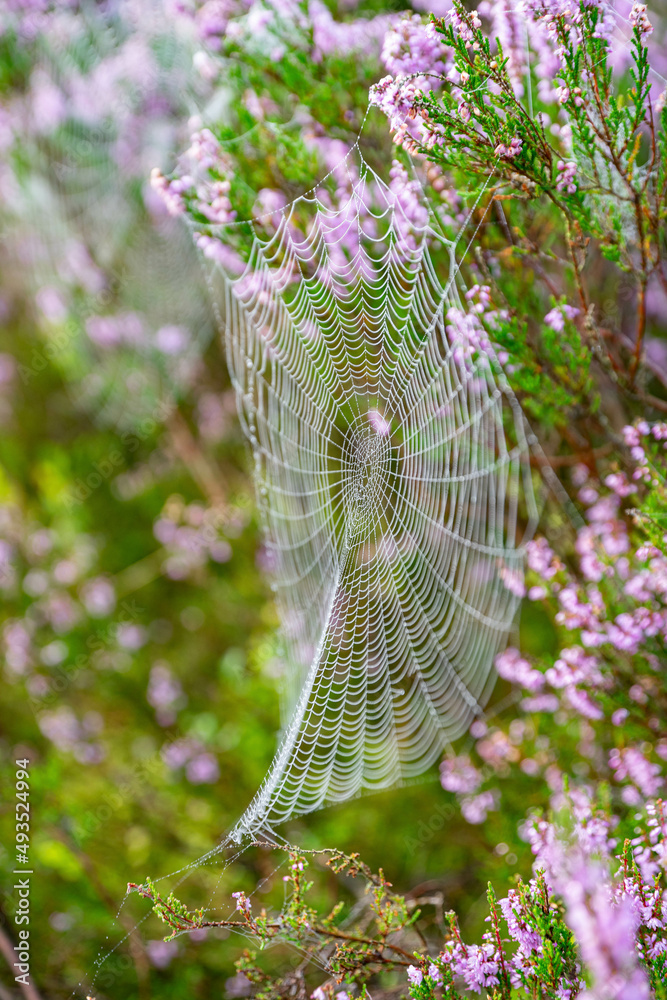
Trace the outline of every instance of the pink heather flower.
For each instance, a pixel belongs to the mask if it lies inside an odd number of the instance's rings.
[[[587,692],[575,687],[568,687],[565,691],[564,696],[571,706],[577,713],[585,718],[593,720],[598,720],[603,718],[604,714],[599,706],[595,703]]]
[[[565,193],[572,194],[576,192],[577,186],[574,178],[576,174],[577,168],[575,163],[571,161],[567,162],[560,160],[557,165],[558,175],[556,183],[556,189]]]
[[[484,761],[496,769],[503,769],[506,761],[518,761],[520,757],[519,751],[507,734],[500,729],[495,729],[487,734],[477,745],[477,751]]]
[[[458,107],[458,113],[462,120],[466,123],[470,121],[471,115],[471,111],[469,107],[466,103],[462,101]]]
[[[397,237],[397,249],[401,255],[409,260],[417,247],[416,233],[422,232],[428,221],[428,212],[421,195],[421,190],[417,181],[410,180],[407,171],[399,161],[394,160],[389,173],[390,179],[389,189],[394,200],[395,214],[394,218]]]
[[[560,703],[557,697],[552,694],[542,694],[535,697],[522,699],[520,705],[523,711],[527,713],[533,712],[538,713],[547,712],[552,713],[557,711],[560,707]]]
[[[210,753],[203,753],[198,755],[188,762],[186,766],[186,777],[191,784],[214,784],[218,779],[220,775],[219,768],[216,758]]]
[[[516,890],[510,889],[507,897],[498,901],[502,913],[507,923],[510,936],[519,944],[521,952],[526,956],[530,955],[532,951],[540,952],[542,945],[541,935],[535,930],[529,928],[522,916],[522,905],[520,897]]]
[[[571,473],[571,479],[574,486],[581,487],[586,483],[589,477],[589,469],[584,463],[579,463],[573,467]]]
[[[595,522],[599,523],[613,521],[618,511],[618,498],[614,496],[605,496],[593,504],[586,513],[587,519],[591,522]]]
[[[236,909],[243,913],[251,913],[251,904],[243,891],[237,891],[232,893],[232,897],[236,900]]]
[[[171,355],[175,355],[183,353],[187,347],[190,341],[189,332],[185,327],[172,324],[168,324],[157,330],[155,336],[155,347],[164,354]]]
[[[647,35],[653,33],[653,27],[650,22],[647,15],[647,4],[635,3],[630,11],[629,20],[633,28],[638,28],[641,33]]]
[[[156,969],[163,969],[167,968],[176,954],[178,946],[176,941],[154,940],[150,940],[146,942],[146,951],[150,962]]]
[[[622,726],[626,720],[629,714],[627,709],[623,708],[619,708],[612,713],[611,717],[611,721],[613,726],[618,727]]]
[[[258,193],[256,207],[256,215],[261,218],[269,218],[273,227],[277,229],[280,223],[282,216],[282,211],[285,207],[287,203],[287,197],[285,193],[276,189],[268,188],[263,188]]]
[[[527,543],[526,550],[528,567],[535,572],[543,579],[547,580],[553,577],[561,566],[553,551],[548,544],[545,538],[539,537]]]
[[[606,623],[606,629],[609,642],[618,650],[632,654],[637,653],[644,639],[646,624],[635,619],[634,615],[627,613],[619,614],[613,623]]]
[[[587,506],[595,503],[599,497],[598,492],[592,486],[586,485],[578,492],[578,497],[579,501]]]
[[[512,646],[497,656],[495,660],[496,669],[501,677],[530,691],[538,691],[544,686],[545,678],[541,672],[532,668],[529,662],[522,658],[518,650]]]
[[[438,968],[431,962],[428,969],[428,976],[431,981],[433,985],[438,986],[442,985],[443,980],[442,975]]]
[[[617,781],[630,780],[645,797],[651,798],[658,794],[664,787],[664,780],[659,766],[648,761],[636,747],[628,747],[623,749],[613,749],[609,755],[609,763],[614,772]]]
[[[84,606],[91,617],[100,618],[108,616],[113,610],[116,604],[116,595],[112,582],[103,577],[99,577],[89,581],[82,587],[81,596]]]
[[[624,498],[636,491],[636,486],[629,483],[625,474],[621,472],[608,475],[604,481],[605,485],[609,488],[619,497]]]
[[[634,945],[635,929],[635,920],[630,900],[612,903],[610,890],[603,873],[597,870],[600,866],[589,865],[589,872],[575,872],[566,891],[567,920],[575,933],[585,962],[592,974],[595,994],[603,996],[595,987],[605,991],[611,981],[619,985],[615,992],[618,1000],[648,1000],[649,994],[646,978],[638,963]]]
[[[500,142],[494,149],[495,155],[512,159],[516,157],[521,152],[522,146],[522,139],[516,136],[511,139],[509,145]]]
[[[562,649],[559,657],[551,668],[547,670],[544,676],[547,682],[553,687],[557,689],[569,687],[570,685],[583,683],[591,685],[599,685],[602,680],[596,656],[585,653],[583,647],[577,646]]]
[[[579,314],[580,310],[565,303],[564,303],[553,308],[550,312],[545,315],[544,320],[545,324],[549,326],[557,332],[563,332],[565,325],[565,320],[572,320]]]
[[[183,184],[179,185],[174,182],[167,179],[158,168],[154,168],[151,172],[150,181],[151,186],[161,198],[169,213],[174,216],[182,214],[185,210],[185,201],[183,197]]]
[[[63,321],[67,315],[67,304],[62,291],[50,286],[46,286],[39,289],[35,296],[35,302],[44,316],[50,321],[57,323]]]
[[[424,73],[444,74],[447,68],[444,61],[447,51],[431,24],[425,24],[421,16],[415,14],[405,16],[399,21],[395,22],[385,34],[381,55],[381,59],[388,73],[395,77]]]
[[[479,772],[471,762],[467,755],[462,755],[457,757],[444,759],[440,765],[440,779],[442,787],[448,791],[458,793],[471,793],[476,791],[481,784],[482,778]]]
[[[454,965],[455,971],[463,978],[467,988],[479,993],[482,988],[486,989],[498,985],[499,981],[498,976],[499,965],[494,946],[488,942],[481,946],[471,945],[467,947],[465,956],[461,953]]]
[[[157,662],[151,669],[147,694],[147,701],[155,708],[161,708],[170,707],[182,697],[183,693],[181,684],[173,675],[168,665],[163,662]]]
[[[632,448],[640,445],[641,439],[639,430],[637,426],[627,425],[621,429],[626,446]]]
[[[237,276],[243,274],[246,268],[246,264],[234,249],[217,238],[200,233],[195,235],[195,242],[206,258],[220,264],[233,275]]]
[[[575,586],[570,584],[563,588],[558,594],[558,599],[561,609],[555,616],[556,624],[562,624],[569,629],[587,629],[594,633],[600,630],[600,624],[598,618],[600,611],[592,601],[583,604]]]
[[[446,14],[450,19],[455,32],[465,41],[469,42],[473,40],[474,36],[474,29],[480,28],[482,23],[477,10],[468,11],[468,18],[470,21],[470,27],[466,22],[463,15],[455,7]]]
[[[631,686],[628,692],[629,697],[636,703],[639,704],[644,705],[648,703],[648,696],[640,684],[636,684]]]
[[[409,981],[411,985],[418,986],[422,984],[423,978],[423,974],[421,970],[414,966],[410,965],[407,970],[407,976]]]
[[[475,796],[465,797],[461,803],[461,812],[465,820],[472,825],[478,825],[484,822],[489,811],[493,811],[497,808],[496,795],[491,791],[485,791]]]
[[[487,285],[480,285],[476,283],[465,292],[465,299],[472,304],[471,311],[481,315],[487,313],[491,307],[491,288]]]
[[[148,634],[146,629],[142,626],[128,622],[118,624],[116,631],[116,638],[118,643],[123,649],[132,650],[137,650],[143,647],[148,642]]]
[[[502,566],[499,573],[500,578],[507,589],[516,596],[520,598],[525,596],[526,590],[522,574],[520,570],[514,569],[506,566]]]

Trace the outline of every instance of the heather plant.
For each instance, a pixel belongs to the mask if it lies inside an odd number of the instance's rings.
[[[461,190],[485,191],[484,206],[473,219],[476,258],[469,296],[478,304],[475,336],[487,335],[512,362],[510,375],[529,413],[564,428],[574,414],[608,429],[599,399],[600,385],[611,381],[633,411],[629,397],[663,405],[647,398],[647,375],[638,374],[647,330],[647,297],[664,295],[665,115],[661,76],[650,74],[649,45],[653,31],[645,5],[635,4],[626,23],[613,11],[599,4],[524,4],[506,11],[491,2],[472,12],[456,2],[448,14],[416,29],[431,39],[428,54],[414,45],[412,30],[394,29],[393,44],[385,47],[385,64],[392,74],[373,87],[371,100],[385,112],[396,144],[432,162],[432,182],[451,202]],[[664,364],[653,364],[648,349],[648,378],[664,382]],[[458,220],[449,216],[443,221],[457,227]]]
[[[432,897],[406,899],[394,893],[382,872],[375,874],[357,857],[330,851],[307,856],[290,853],[284,906],[279,912],[255,911],[252,900],[241,890],[234,893],[237,915],[225,920],[210,919],[203,910],[192,912],[173,895],[164,900],[152,881],[131,888],[150,899],[160,920],[170,927],[168,939],[207,927],[232,928],[249,936],[256,950],[245,950],[236,967],[253,985],[256,997],[310,996],[318,1000],[369,995],[368,984],[381,972],[386,983],[404,981],[413,1000],[428,1000],[437,996],[456,998],[483,991],[492,998],[604,996],[633,997],[664,996],[667,953],[664,857],[667,830],[663,800],[650,801],[639,825],[633,820],[632,836],[620,841],[621,830],[607,809],[579,791],[561,796],[554,819],[537,821],[528,833],[536,856],[534,877],[525,884],[520,878],[502,899],[489,883],[487,926],[479,944],[464,941],[455,912],[434,914]],[[321,858],[337,874],[344,873],[365,883],[366,903],[345,914],[342,901],[326,916],[309,905],[308,866]],[[279,942],[290,943],[300,950],[299,964],[286,975],[271,974],[257,961],[259,952]],[[329,977],[312,989],[319,966],[327,971]]]

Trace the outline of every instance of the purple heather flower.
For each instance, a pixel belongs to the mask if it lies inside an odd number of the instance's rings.
[[[187,329],[183,327],[171,324],[162,327],[158,329],[155,335],[155,345],[160,352],[169,355],[181,354],[187,347],[189,342],[189,335]]]
[[[567,164],[564,160],[559,160],[556,166],[558,173],[558,178],[556,182],[556,191],[563,191],[567,194],[573,194],[578,189],[574,178],[577,171],[577,165],[568,160]]]
[[[107,617],[113,610],[116,603],[116,596],[112,583],[104,577],[99,577],[85,583],[81,592],[81,599],[89,615],[96,618]]]
[[[446,70],[445,59],[447,51],[431,24],[425,24],[421,16],[414,15],[405,17],[394,25],[385,35],[381,58],[388,72],[393,78],[422,73],[444,74]]]
[[[540,953],[542,946],[542,938],[538,931],[530,928],[526,923],[522,910],[522,905],[520,897],[516,890],[510,889],[507,897],[498,901],[502,913],[507,923],[510,935],[518,944],[524,955],[528,956],[533,951]]]
[[[539,575],[542,579],[547,580],[553,577],[557,572],[559,567],[559,563],[553,551],[548,544],[545,538],[539,537],[529,542],[526,547],[527,559],[528,567]]]
[[[472,825],[478,825],[484,822],[489,811],[494,811],[497,807],[497,793],[487,790],[477,795],[464,797],[461,803],[461,812],[465,820]]]
[[[448,16],[455,31],[464,41],[472,41],[474,37],[474,29],[480,28],[482,23],[477,10],[466,12],[471,25],[467,24],[463,14],[458,9],[454,8],[448,12]]]
[[[609,755],[609,764],[615,772],[616,781],[630,780],[645,797],[652,797],[659,793],[664,787],[664,780],[659,766],[648,761],[637,747],[628,747],[623,749],[613,749]]]
[[[175,941],[155,940],[150,940],[146,942],[146,950],[149,960],[154,967],[159,969],[163,969],[167,968],[176,954],[177,950],[177,945]]]
[[[550,312],[545,315],[544,320],[545,324],[549,326],[557,332],[563,332],[565,327],[565,320],[572,320],[579,314],[580,310],[565,303],[553,308]]]
[[[236,908],[243,913],[251,913],[251,904],[249,899],[248,899],[243,891],[237,891],[232,893],[232,897],[236,900]]]
[[[455,965],[455,971],[462,976],[467,987],[477,993],[484,989],[496,986],[499,982],[498,974],[499,968],[499,962],[493,944],[487,943],[482,946],[472,945],[467,947],[465,956],[461,955]]]
[[[534,712],[541,713],[546,712],[551,713],[555,712],[559,709],[560,705],[558,698],[552,694],[542,694],[534,697],[522,699],[520,704],[523,711],[529,713]]]
[[[504,143],[500,143],[495,147],[494,152],[496,156],[504,157],[512,159],[516,157],[520,152],[523,144],[521,138],[514,136],[508,145]]]
[[[411,985],[418,986],[422,984],[423,978],[423,974],[421,970],[414,966],[410,965],[407,970],[407,976],[409,981]]]
[[[214,755],[210,753],[201,753],[189,761],[186,766],[186,777],[191,784],[213,784],[218,781],[220,774],[218,763]]]
[[[647,35],[653,33],[653,27],[650,22],[647,15],[647,4],[635,3],[630,12],[629,19],[630,23],[634,28],[638,28],[641,33]]]
[[[440,779],[442,787],[446,790],[451,792],[468,794],[476,791],[481,783],[482,776],[472,763],[467,755],[444,759],[440,766]]]
[[[513,647],[509,647],[505,651],[497,656],[495,660],[496,669],[501,677],[530,691],[538,691],[545,685],[545,677],[540,671],[533,669],[528,661],[521,657],[519,651]]]
[[[428,976],[431,981],[433,985],[438,986],[442,985],[443,980],[442,975],[439,969],[432,962],[428,969]]]
[[[175,678],[167,664],[161,661],[154,664],[151,670],[146,699],[154,708],[159,709],[169,708],[182,698],[183,692],[180,682]]]

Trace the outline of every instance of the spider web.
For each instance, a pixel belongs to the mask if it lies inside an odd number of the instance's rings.
[[[414,182],[387,186],[364,161],[357,145],[335,172],[336,193],[324,183],[263,223],[248,223],[253,243],[245,272],[235,278],[218,269],[213,291],[221,307],[227,355],[243,428],[253,452],[255,483],[290,682],[292,714],[264,783],[231,834],[232,841],[268,833],[288,819],[367,792],[409,781],[425,771],[482,710],[494,684],[492,665],[514,623],[519,599],[507,581],[522,578],[523,547],[537,523],[524,418],[490,347],[473,341],[446,319],[452,304],[465,314],[456,286],[455,246],[438,236]],[[429,245],[448,251],[448,274],[442,284]]]

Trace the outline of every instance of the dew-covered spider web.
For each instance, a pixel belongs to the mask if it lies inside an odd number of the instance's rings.
[[[251,445],[257,494],[290,683],[292,713],[266,779],[231,835],[232,841],[268,834],[291,817],[420,776],[483,709],[494,684],[493,659],[505,644],[516,615],[524,546],[537,522],[524,418],[491,348],[466,326],[467,304],[459,299],[455,245],[443,242],[417,188],[397,166],[389,186],[364,162],[357,146],[323,183],[269,219],[247,224],[251,246],[244,274],[231,276],[219,269],[213,279],[242,426]],[[430,247],[446,258],[445,275],[437,272]]]

